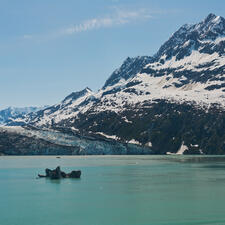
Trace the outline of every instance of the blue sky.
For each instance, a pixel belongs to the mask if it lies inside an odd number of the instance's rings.
[[[72,92],[80,90],[87,86],[96,91],[101,88],[106,80],[115,69],[120,66],[124,59],[128,56],[132,57],[140,55],[153,55],[164,42],[182,25],[186,23],[195,23],[201,21],[211,12],[225,17],[225,5],[222,0],[105,0],[18,0],[0,0],[0,78],[0,109],[10,106],[38,106],[55,104]]]

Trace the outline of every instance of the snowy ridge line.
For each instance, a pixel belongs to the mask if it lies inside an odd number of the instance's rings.
[[[22,122],[42,127],[66,126],[68,125],[76,128],[76,121],[82,118],[85,120],[85,115],[94,117],[96,115],[109,111],[118,114],[128,109],[136,110],[136,106],[143,107],[149,107],[160,99],[173,103],[182,104],[191,104],[206,111],[213,106],[225,111],[225,55],[224,51],[225,47],[225,19],[210,13],[204,20],[199,23],[192,25],[184,25],[170,37],[170,39],[164,43],[154,57],[142,56],[131,58],[128,57],[121,66],[121,67],[114,71],[103,87],[96,94],[87,88],[79,92],[75,92],[68,96],[60,103],[21,119],[22,118],[15,119],[15,122]],[[123,120],[127,123],[132,123],[123,115]]]

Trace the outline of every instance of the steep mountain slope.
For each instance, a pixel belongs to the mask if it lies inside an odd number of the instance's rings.
[[[61,103],[47,109],[28,115],[23,122],[36,126],[67,130],[68,126],[80,134],[117,140],[126,143],[131,143],[149,148],[155,153],[162,154],[169,152],[182,152],[182,148],[186,154],[225,154],[224,134],[225,122],[225,25],[225,18],[210,13],[202,22],[192,25],[184,25],[164,43],[154,57],[146,57],[127,58],[119,69],[114,72],[106,82],[102,89],[95,93],[85,89],[82,93],[69,96]]]
[[[68,96],[60,103],[49,107],[39,111],[18,117],[13,120],[8,122],[7,125],[13,126],[17,125],[26,124],[31,124],[37,126],[49,127],[63,122],[63,121],[75,118],[79,113],[83,113],[87,110],[93,105],[98,102],[102,95],[107,95],[108,93],[107,91],[109,86],[113,85],[118,83],[121,79],[126,80],[130,79],[143,69],[144,66],[153,61],[153,57],[143,56],[144,57],[127,58],[123,63],[120,68],[113,72],[112,74],[106,82],[103,88],[97,94],[92,92],[88,87],[81,91],[72,93]],[[115,90],[110,90],[110,92],[115,92]]]
[[[133,77],[142,70],[143,66],[144,67],[151,62],[153,62],[154,58],[153,57],[145,56],[139,57],[141,56],[132,58],[128,57],[123,63],[119,69],[115,70],[112,74],[107,80],[104,85],[103,88],[104,89],[109,86],[113,86],[115,84],[121,79],[128,80],[128,79]]]
[[[225,105],[224,97],[225,85],[224,81],[225,59],[224,49],[225,47],[225,19],[211,14],[203,21],[194,25],[185,25],[172,35],[172,36],[159,50],[155,57],[154,61],[145,66],[141,71],[127,80],[125,80],[122,76],[118,82],[97,93],[96,97],[101,98],[101,106],[103,109],[105,104],[109,110],[110,105],[116,112],[118,108],[122,110],[124,104],[132,105],[146,101],[150,102],[156,99],[165,99],[172,102],[191,102],[204,106],[210,107],[210,105],[216,103],[222,106]]]
[[[27,114],[25,116],[17,118],[13,121],[7,124],[8,125],[19,125],[17,124],[23,122],[23,124],[34,124],[37,126],[51,126],[56,123],[63,120],[69,119],[72,117],[76,116],[80,110],[80,105],[84,106],[85,105],[85,101],[89,99],[92,95],[93,93],[89,88],[85,88],[84,90],[78,92],[74,92],[69,95],[61,102],[52,106],[46,108],[33,113]],[[83,107],[82,110],[84,110]]]

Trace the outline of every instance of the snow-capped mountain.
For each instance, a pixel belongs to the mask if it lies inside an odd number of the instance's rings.
[[[153,57],[145,56],[130,58],[129,56],[123,63],[119,69],[115,70],[112,74],[107,80],[104,85],[103,88],[104,89],[109,86],[112,86],[121,80],[121,79],[128,80],[128,79],[133,77],[142,70],[142,68],[146,66],[148,64],[153,61],[154,58]]]
[[[212,105],[217,104],[222,107],[225,107],[225,51],[225,18],[209,13],[208,17],[198,24],[190,25],[184,25],[176,32],[169,39],[159,50],[154,57],[145,57],[127,58],[119,69],[114,72],[109,78],[102,89],[98,93],[92,94],[88,101],[85,97],[85,104],[81,103],[79,109],[82,114],[88,110],[94,113],[105,111],[121,112],[128,107],[135,107],[135,104],[148,103],[154,102],[159,99],[181,103],[186,101],[199,106],[208,108]],[[78,115],[73,115],[72,122],[73,120]],[[60,122],[59,118],[56,122]]]
[[[118,83],[112,83],[98,93],[97,96],[101,95],[101,107],[105,108],[104,105],[106,105],[108,109],[112,108],[117,111],[118,107],[122,111],[124,104],[132,105],[146,101],[150,102],[156,99],[165,99],[172,102],[194,102],[197,104],[208,107],[212,104],[218,104],[225,107],[225,85],[224,81],[225,77],[224,73],[225,69],[225,18],[211,14],[200,23],[193,25],[184,25],[176,32],[172,36],[159,50],[150,63],[144,66],[140,72],[126,79],[122,76],[118,75],[116,79]]]
[[[62,101],[60,103],[35,112],[30,114],[25,114],[27,115],[23,118],[18,118],[12,123],[8,125],[15,125],[16,122],[23,121],[27,124],[28,123],[33,124],[37,126],[51,126],[60,122],[63,120],[66,120],[71,118],[75,116],[82,110],[84,110],[85,101],[89,100],[93,94],[93,92],[88,87],[83,90],[78,92],[74,92],[69,95]]]
[[[41,110],[46,107],[20,107],[22,108],[16,107],[8,107],[8,108],[1,110],[0,111],[0,124],[3,125],[10,122],[12,120],[17,119],[15,118],[20,118],[27,114]]]
[[[224,135],[225,119],[225,18],[210,13],[202,22],[192,25],[184,25],[177,31],[162,45],[157,53],[152,57],[145,56],[126,59],[119,69],[113,72],[103,87],[96,94],[87,88],[80,92],[73,93],[64,99],[61,103],[28,115],[23,119],[24,123],[40,127],[50,127],[54,129],[71,128],[82,134],[107,138],[127,143],[131,143],[151,148],[155,153],[178,152],[182,149],[187,149],[190,154],[201,153],[210,154],[225,153]]]
[[[155,62],[148,65],[142,70],[139,79],[149,79],[145,76],[155,77],[150,82],[160,82],[158,86],[166,91],[160,91],[156,96],[163,98],[173,98],[176,100],[195,101],[201,104],[208,104],[217,103],[224,106],[224,95],[225,85],[224,81],[225,59],[225,18],[211,14],[206,19],[199,23],[194,25],[184,25],[176,32],[172,36],[158,51]]]

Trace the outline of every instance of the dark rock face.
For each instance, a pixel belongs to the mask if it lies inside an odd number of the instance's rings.
[[[153,104],[147,102],[143,105],[135,105],[134,108],[128,108],[120,114],[108,111],[90,116],[90,114],[84,115],[81,120],[77,120],[75,126],[79,128],[81,132],[85,132],[85,130],[96,132],[102,132],[108,135],[112,135],[116,133],[118,138],[123,141],[134,139],[141,143],[144,148],[150,141],[152,144],[151,148],[153,154],[166,154],[166,152],[171,152],[176,153],[183,142],[190,149],[184,154],[225,154],[225,143],[224,145],[225,135],[224,131],[225,127],[225,114],[223,109],[217,108],[217,105],[207,108],[207,112],[203,109],[197,108],[190,103],[182,104],[168,102],[164,100],[158,100],[158,102]],[[124,121],[125,115],[129,122]],[[87,121],[84,123],[80,122],[82,121]]]
[[[46,173],[46,175],[42,175],[38,174],[38,177],[41,178],[45,177],[48,178],[53,179],[70,178],[80,178],[81,174],[81,171],[80,170],[76,171],[71,171],[70,173],[66,174],[65,172],[61,171],[60,167],[58,167],[60,166],[56,167],[56,169],[52,170],[47,168],[45,171]]]
[[[118,82],[120,79],[124,79],[126,80],[134,76],[141,71],[144,66],[153,61],[153,57],[145,56],[130,58],[129,56],[123,63],[119,69],[115,70],[109,78],[108,78],[103,87],[103,89],[107,87],[107,86],[111,86]]]
[[[62,102],[63,104],[64,102],[64,106],[71,104],[72,102],[80,98],[81,97],[85,96],[88,92],[91,92],[91,89],[87,87],[88,88],[83,89],[82,91],[74,92],[67,96]]]
[[[166,59],[170,59],[172,56],[176,56],[177,60],[179,60],[185,57],[190,55],[192,50],[198,50],[202,53],[206,53],[211,54],[216,51],[220,54],[224,54],[224,41],[216,44],[212,44],[209,40],[214,40],[219,37],[225,34],[225,18],[217,16],[213,14],[209,14],[202,22],[192,25],[186,24],[173,34],[171,38],[161,46],[159,50],[156,55],[156,60],[160,59],[164,55],[166,55]],[[223,48],[217,47],[222,44]]]

